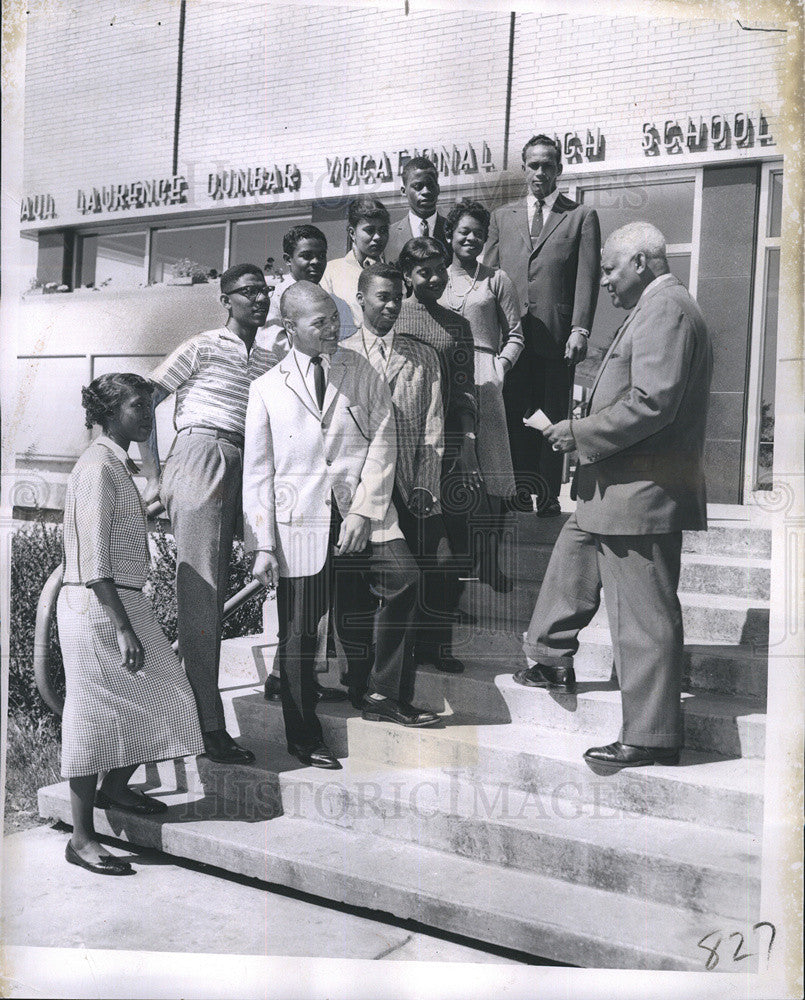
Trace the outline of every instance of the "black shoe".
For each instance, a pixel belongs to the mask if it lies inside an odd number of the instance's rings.
[[[361,710],[363,700],[365,696],[366,692],[365,688],[361,689],[350,687],[348,690],[348,697],[352,707],[357,710]]]
[[[362,703],[362,719],[369,721],[384,721],[396,723],[406,727],[423,727],[433,725],[439,721],[439,716],[432,712],[416,708],[411,705],[388,698],[376,699],[366,696]]]
[[[138,815],[153,815],[166,812],[168,808],[167,804],[161,800],[155,799],[137,791],[130,790],[137,798],[138,802],[121,802],[111,797],[99,789],[95,796],[95,807],[105,810],[113,809]]]
[[[550,688],[563,689],[569,693],[573,693],[576,688],[575,670],[571,667],[553,667],[537,663],[535,666],[516,672],[513,676],[514,681],[523,686],[535,688]]]
[[[95,874],[115,876],[132,875],[136,873],[128,861],[111,856],[103,857],[96,863],[87,861],[79,855],[68,840],[65,850],[65,859],[69,863],[85,869]]]
[[[560,504],[558,498],[554,497],[550,497],[545,499],[542,503],[538,505],[537,516],[541,518],[548,518],[558,516],[562,513]]]
[[[203,733],[206,757],[213,762],[227,764],[248,764],[254,762],[255,756],[253,752],[239,745],[224,729]]]
[[[680,752],[678,747],[666,748],[629,745],[617,741],[609,745],[587,749],[583,756],[593,771],[598,774],[610,774],[626,768],[654,765],[678,765]]]
[[[268,701],[281,701],[281,691],[280,678],[271,674],[267,678],[264,687],[264,698]]]
[[[342,765],[328,747],[324,743],[320,743],[310,748],[304,748],[290,742],[287,747],[289,753],[297,758],[303,765],[333,770],[342,769]]]
[[[316,696],[318,700],[326,703],[339,702],[346,700],[348,696],[347,692],[338,688],[324,686],[316,682],[315,687]]]
[[[440,672],[451,674],[458,674],[464,672],[465,667],[463,663],[455,657],[450,654],[446,654],[442,655],[438,650],[430,648],[426,648],[418,651],[415,656],[418,667],[430,667]]]

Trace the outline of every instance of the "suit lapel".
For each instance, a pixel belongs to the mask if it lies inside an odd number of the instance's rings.
[[[407,359],[406,355],[400,352],[397,342],[396,336],[395,341],[393,345],[386,370],[386,380],[389,384],[392,389],[394,381],[404,366]]]
[[[512,212],[515,218],[515,226],[520,235],[529,254],[532,250],[531,237],[528,222],[526,198],[513,203]]]
[[[334,359],[331,360],[328,379],[325,389],[324,403],[322,410],[322,417],[326,414],[332,405],[346,373],[346,365],[343,359]]]
[[[280,370],[284,376],[286,384],[291,391],[297,396],[304,407],[319,421],[320,415],[295,362],[292,355],[290,355],[280,363]]]
[[[638,303],[617,330],[599,368],[590,391],[588,399],[588,408],[605,367],[610,358],[636,313],[639,311],[641,303]]]
[[[545,219],[543,227],[535,243],[534,243],[532,252],[537,252],[542,246],[549,235],[555,230],[566,214],[567,208],[564,204],[561,195],[556,198],[552,208]]]

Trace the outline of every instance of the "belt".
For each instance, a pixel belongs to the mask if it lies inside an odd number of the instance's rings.
[[[191,426],[180,430],[177,434],[190,434],[206,436],[227,441],[243,450],[244,445],[244,435],[235,432],[200,426]]]
[[[114,581],[112,581],[114,586],[118,589],[137,592],[142,592],[143,588],[134,586],[121,584]],[[89,589],[90,585],[79,582],[68,582],[66,581],[61,584],[62,587],[80,587]]]

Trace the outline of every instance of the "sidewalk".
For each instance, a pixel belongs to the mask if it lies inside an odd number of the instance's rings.
[[[137,875],[117,878],[94,875],[64,861],[64,849],[70,833],[41,826],[6,837],[3,842],[0,935],[3,944],[48,947],[350,959],[463,962],[517,965],[514,961],[466,946],[287,896],[272,893],[263,888],[181,866],[170,856],[112,846],[109,851],[132,859]]]

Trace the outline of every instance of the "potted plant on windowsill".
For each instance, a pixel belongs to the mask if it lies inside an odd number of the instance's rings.
[[[168,283],[172,285],[187,285],[198,284],[207,282],[207,273],[203,266],[196,262],[188,259],[184,259],[175,263],[172,267]]]

